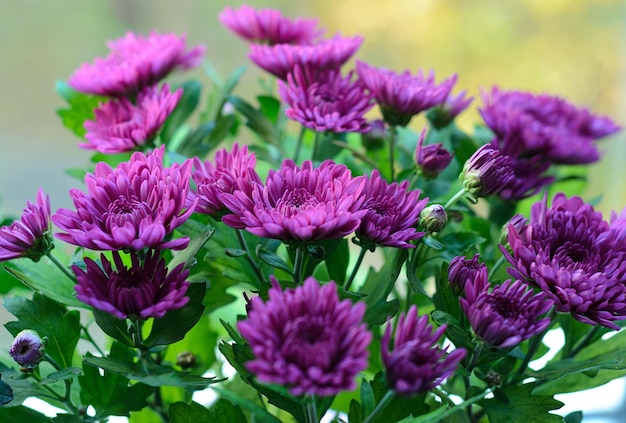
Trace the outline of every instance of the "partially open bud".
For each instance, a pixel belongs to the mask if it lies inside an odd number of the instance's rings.
[[[462,181],[465,191],[475,198],[491,196],[499,192],[513,180],[514,174],[511,158],[503,154],[497,149],[490,144],[486,144],[477,150],[466,162],[460,177]]]
[[[416,162],[418,167],[427,179],[431,179],[437,177],[450,163],[453,157],[452,155],[441,143],[437,144],[423,145],[425,138],[426,132],[425,128],[421,133],[416,152]]]
[[[20,365],[23,371],[28,371],[37,367],[43,359],[45,355],[45,342],[40,337],[38,333],[32,330],[22,330],[15,338],[11,346],[9,353],[14,360]]]
[[[435,232],[440,232],[446,226],[447,222],[447,214],[445,209],[442,205],[436,204],[425,207],[420,214],[419,225],[424,228],[426,232],[432,233]]]
[[[445,102],[432,108],[428,111],[426,116],[433,127],[437,129],[442,129],[451,123],[456,117],[460,113],[467,108],[472,101],[474,97],[465,98],[466,92],[465,90],[455,95],[449,94]]]
[[[471,259],[467,259],[463,256],[455,257],[450,263],[448,270],[448,281],[453,291],[457,296],[464,292],[465,285],[468,280],[473,281],[480,279],[487,280],[487,269],[485,263],[480,263],[478,259],[479,255],[477,254]]]

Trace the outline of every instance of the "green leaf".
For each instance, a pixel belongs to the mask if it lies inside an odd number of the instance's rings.
[[[0,376],[0,406],[6,404],[10,402],[14,399],[13,391],[10,385],[1,380],[1,373]]]
[[[175,402],[169,406],[169,417],[171,423],[210,423],[218,421],[230,422],[230,420],[214,420],[214,418],[209,410],[203,406],[195,402],[188,404],[181,402]]]
[[[583,420],[583,415],[582,411],[576,411],[570,413],[564,417],[564,419],[565,423],[581,423]]]
[[[17,407],[5,408],[0,408],[0,421],[3,423],[22,423],[26,422],[31,423],[50,423],[50,418],[44,415],[39,413],[32,409],[24,406]]]
[[[73,379],[81,373],[81,368],[77,367],[69,367],[64,369],[51,373],[45,378],[38,382],[43,385],[49,384],[64,380]]]
[[[57,92],[66,100],[70,107],[66,109],[58,109],[57,113],[62,119],[63,125],[80,137],[83,138],[86,131],[83,126],[84,121],[94,119],[94,110],[102,102],[106,100],[102,97],[98,97],[81,93],[70,88],[68,84],[62,81],[57,81],[55,88]]]
[[[496,397],[480,401],[480,404],[485,410],[490,421],[501,423],[522,423],[537,422],[546,423],[563,421],[562,417],[549,412],[555,410],[563,406],[563,403],[555,399],[550,395],[533,395],[532,392],[535,387],[534,382],[522,385],[516,385],[505,388],[504,391],[509,400],[507,403],[499,401]]]
[[[164,124],[160,134],[161,139],[166,143],[172,139],[177,129],[181,127],[199,104],[200,94],[202,89],[202,85],[200,82],[193,80],[188,80],[181,85],[174,88],[183,88],[183,93],[176,107],[169,116]]]
[[[229,401],[225,399],[221,399],[212,407],[211,411],[213,416],[213,422],[245,423],[247,423],[247,420],[241,408],[241,407],[234,405]]]
[[[203,304],[203,300],[207,290],[206,283],[192,283],[189,287],[186,295],[190,298],[189,302],[180,309],[168,311],[162,318],[155,319],[149,336],[145,341],[145,346],[152,347],[158,345],[166,345],[174,343],[184,338],[186,333],[198,322],[202,315],[205,308]]]
[[[59,414],[51,419],[55,423],[84,423],[84,419],[81,417],[71,414]]]
[[[128,346],[133,347],[134,343],[131,336],[128,332],[128,321],[125,319],[120,319],[111,314],[94,308],[93,313],[96,323],[102,330],[106,334]]]
[[[280,136],[274,124],[261,111],[256,109],[250,104],[241,98],[236,96],[230,95],[227,100],[235,107],[235,109],[247,119],[246,124],[247,126],[265,141],[278,147],[280,146]]]
[[[8,367],[1,363],[0,364],[0,371],[5,383],[9,385],[12,389],[13,400],[5,406],[8,407],[16,407],[22,404],[27,398],[32,397],[45,396],[50,393],[47,391],[32,378],[25,378],[21,372],[15,369]]]
[[[342,285],[345,283],[347,270],[349,263],[349,256],[350,256],[348,240],[347,238],[343,238],[338,242],[336,246],[332,251],[328,252],[324,259],[330,279],[336,281],[338,285]]]
[[[430,412],[430,407],[424,401],[427,394],[418,394],[420,395],[408,396],[394,395],[392,399],[386,403],[382,410],[371,420],[371,423],[378,423],[397,422],[408,416],[415,415],[420,415]],[[387,393],[389,389],[384,373],[381,371],[376,374],[370,383],[377,405],[383,398]],[[369,413],[363,415],[368,417]]]
[[[27,286],[35,291],[40,293],[53,300],[69,306],[88,308],[88,306],[75,298],[74,282],[68,278],[65,274],[46,257],[35,263],[31,260],[26,258],[16,259],[4,264],[4,269]]]
[[[260,110],[273,124],[277,125],[280,110],[281,102],[276,98],[271,96],[261,95],[256,97],[260,105]]]
[[[7,310],[17,317],[18,321],[9,322],[4,325],[14,337],[22,330],[29,329],[36,331],[42,337],[47,337],[46,353],[50,355],[58,364],[64,368],[70,367],[76,346],[80,336],[80,329],[79,312],[75,310],[69,311],[61,304],[36,292],[31,300],[21,297],[15,297],[5,298],[4,305]]]
[[[249,400],[240,396],[237,394],[231,391],[214,387],[213,390],[215,390],[221,397],[226,399],[251,413],[254,417],[254,422],[265,423],[281,423],[280,420],[275,417],[263,408]]]
[[[375,402],[374,393],[372,387],[369,382],[363,379],[361,383],[361,390],[360,394],[361,404],[361,415],[368,416],[373,410],[375,406]]]
[[[438,240],[444,245],[443,253],[442,255],[444,259],[451,260],[455,257],[465,254],[465,251],[471,247],[477,246],[483,243],[486,239],[472,232],[455,232],[442,237]]]
[[[289,274],[293,274],[293,268],[287,263],[278,256],[272,252],[266,250],[260,247],[260,245],[256,248],[256,253],[259,259],[266,264],[277,269],[283,270],[285,272]]]
[[[196,260],[195,256],[212,236],[215,232],[215,228],[204,226],[192,220],[188,220],[183,226],[186,226],[184,235],[189,236],[191,239],[188,246],[184,249],[176,254],[172,260],[168,264],[168,269],[173,269],[181,263],[185,263],[185,267],[190,267],[194,265]],[[179,232],[182,228],[178,228]]]

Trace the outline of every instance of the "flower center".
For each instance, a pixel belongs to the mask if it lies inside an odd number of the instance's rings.
[[[597,268],[596,256],[591,249],[577,242],[567,241],[557,248],[553,257],[553,262],[556,262],[560,267],[564,267],[573,270],[580,269],[589,272],[595,272]]]
[[[518,314],[518,304],[512,299],[501,295],[497,293],[492,293],[487,296],[487,301],[496,312],[506,319],[515,318]]]
[[[135,270],[131,269],[122,269],[110,276],[108,288],[108,297],[116,308],[129,316],[138,315],[143,310],[154,303],[157,286],[151,281],[152,275],[140,269]]]
[[[291,362],[298,365],[301,369],[309,369],[312,367],[317,367],[323,369],[329,369],[334,360],[338,342],[336,333],[328,329],[328,325],[321,321],[321,319],[310,316],[301,316],[290,322],[285,325],[285,337],[283,345],[284,356]]]
[[[110,204],[107,212],[103,214],[103,219],[106,227],[109,231],[124,226],[129,223],[133,226],[137,227],[140,221],[151,214],[151,209],[148,204],[137,201],[134,197],[129,198],[125,197],[120,197]]]
[[[281,214],[289,217],[295,215],[303,209],[316,206],[320,202],[310,192],[303,188],[297,188],[293,190],[285,192],[277,203],[276,207]]]

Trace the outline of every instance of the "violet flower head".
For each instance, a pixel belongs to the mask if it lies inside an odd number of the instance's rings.
[[[44,339],[42,339],[36,331],[26,329],[19,332],[16,336],[10,348],[9,353],[12,358],[17,362],[24,371],[30,371],[38,366],[45,356],[45,350],[46,344]]]
[[[188,203],[192,204],[197,198],[196,212],[214,215],[219,215],[230,212],[220,198],[223,193],[231,194],[238,189],[250,195],[253,186],[257,184],[262,186],[262,182],[255,170],[256,158],[254,153],[248,153],[248,148],[245,144],[240,148],[238,144],[234,144],[230,152],[224,148],[215,154],[214,163],[208,160],[204,162],[198,158],[194,158],[194,170],[192,174],[192,178],[197,188],[189,192]]]
[[[221,23],[230,30],[245,40],[253,43],[270,44],[310,44],[316,38],[324,32],[317,28],[318,23],[317,19],[304,19],[300,18],[292,19],[283,16],[280,11],[272,9],[256,9],[244,4],[236,10],[228,6],[217,16]]]
[[[75,288],[77,295],[77,299],[97,309],[110,314],[120,319],[131,318],[147,319],[152,317],[161,319],[168,311],[182,308],[189,300],[186,294],[190,282],[186,281],[188,274],[183,262],[169,272],[165,265],[165,260],[160,257],[158,250],[150,250],[142,263],[135,252],[130,252],[131,264],[130,268],[126,267],[118,251],[112,251],[114,267],[104,254],[101,255],[102,268],[93,259],[85,258],[85,270],[75,265],[71,267],[77,278],[77,284]]]
[[[36,262],[54,248],[54,243],[50,223],[50,201],[48,196],[43,191],[40,187],[37,194],[37,198],[34,204],[28,201],[21,218],[13,222],[9,225],[0,227],[0,262],[22,257],[27,257]]]
[[[363,42],[363,37],[359,36],[351,37],[344,37],[337,36],[311,45],[301,45],[279,44],[271,46],[254,44],[250,45],[249,59],[262,69],[282,80],[286,80],[289,73],[293,72],[296,66],[316,72],[321,72],[331,70],[338,70],[357,50]]]
[[[479,254],[476,254],[472,259],[468,259],[463,256],[458,256],[451,260],[448,270],[448,281],[454,293],[458,295],[464,292],[465,286],[468,282],[473,283],[477,280],[481,280],[484,285],[488,280],[488,271],[486,265],[483,263],[479,262]]]
[[[73,89],[84,93],[102,96],[119,97],[133,97],[146,87],[151,86],[159,82],[175,69],[189,69],[199,65],[205,50],[201,45],[186,51],[186,37],[173,34],[160,34],[153,31],[146,37],[129,32],[125,36],[107,43],[110,50],[109,56],[102,58],[96,58],[93,63],[85,63],[70,76],[68,83]]]
[[[286,159],[279,170],[270,170],[265,185],[254,185],[251,194],[238,190],[231,194],[224,193],[221,197],[223,202],[233,213],[223,217],[223,222],[232,227],[244,229],[258,236],[280,240],[287,244],[298,246],[305,245],[324,240],[341,238],[356,230],[366,212],[361,206],[364,201],[363,192],[366,180],[362,177],[353,178],[348,168],[328,160],[314,168],[311,161],[305,161],[300,168],[291,159]]]
[[[400,395],[408,396],[427,391],[439,385],[448,377],[454,373],[459,363],[466,356],[466,349],[458,348],[449,353],[439,343],[446,329],[446,325],[441,326],[433,332],[433,327],[428,324],[428,315],[418,316],[417,306],[412,305],[406,315],[401,313],[395,326],[395,334],[393,344],[389,350],[392,331],[392,324],[388,325],[381,341],[381,354],[388,382],[391,388]]]
[[[442,129],[452,122],[462,112],[470,105],[474,98],[475,97],[465,97],[467,93],[466,90],[464,90],[455,95],[450,93],[444,102],[434,107],[427,112],[427,117],[430,123],[437,129]]]
[[[515,176],[513,170],[513,162],[510,157],[504,155],[490,144],[486,144],[477,150],[465,163],[460,178],[467,193],[476,198],[489,196],[497,194],[506,186],[514,180]]]
[[[546,94],[536,95],[528,92],[508,91],[493,86],[491,92],[482,94],[484,106],[479,110],[487,126],[495,133],[498,147],[504,154],[516,157],[540,156],[541,160],[556,164],[583,164],[595,162],[599,159],[599,153],[594,141],[622,129],[607,118],[593,115],[586,109],[577,107],[558,97]]]
[[[511,253],[502,245],[500,250],[514,267],[507,270],[515,278],[524,280],[544,291],[554,303],[557,311],[571,314],[576,319],[584,323],[604,326],[612,329],[620,330],[614,321],[626,319],[626,237],[619,222],[614,221],[610,224],[603,220],[602,214],[578,197],[568,198],[560,192],[553,199],[552,206],[548,207],[546,197],[532,206],[530,220],[517,227],[509,224],[508,237]]]
[[[259,297],[252,298],[247,320],[240,321],[237,326],[241,334],[250,346],[255,358],[245,365],[261,382],[279,384],[287,387],[292,395],[299,396],[307,395],[332,396],[342,391],[355,389],[355,376],[368,367],[369,347],[372,337],[363,320],[366,305],[361,302],[354,305],[348,300],[339,301],[335,282],[321,286],[313,277],[306,278],[302,286],[282,291],[275,278],[271,276],[273,286],[269,291],[269,299],[265,302]]]
[[[155,86],[145,88],[138,94],[135,105],[129,99],[124,97],[111,100],[99,106],[95,111],[95,119],[84,123],[86,131],[85,138],[88,142],[79,144],[79,147],[98,151],[105,154],[111,154],[127,152],[150,143],[161,128],[167,118],[175,108],[183,92],[179,89],[172,93],[165,83],[160,90]]]
[[[380,176],[379,170],[374,169],[367,181],[363,192],[366,199],[360,209],[367,211],[362,218],[360,225],[355,232],[357,243],[365,248],[373,249],[377,246],[387,246],[399,248],[416,248],[410,241],[423,237],[425,232],[418,232],[416,228],[419,220],[420,213],[427,203],[428,199],[419,199],[420,190],[408,191],[408,181],[404,181],[400,184],[394,182],[390,184]]]
[[[371,92],[379,105],[385,121],[391,125],[407,126],[413,116],[444,102],[449,95],[457,79],[456,74],[436,85],[434,72],[430,71],[427,77],[421,70],[414,76],[408,70],[400,74],[384,68],[375,68],[362,61],[357,61],[357,71],[366,88]]]
[[[181,164],[173,164],[169,167],[164,167],[163,162],[165,145],[149,154],[138,152],[132,154],[130,161],[121,163],[114,169],[104,162],[97,163],[93,174],[89,172],[85,177],[87,193],[73,188],[70,192],[76,211],[60,208],[51,219],[64,233],[56,233],[56,237],[71,244],[95,250],[140,250],[145,248],[174,249],[182,249],[189,243],[189,238],[165,240],[166,236],[188,219],[195,207],[195,203],[190,204],[184,211],[188,191],[192,164],[190,159]]]
[[[284,112],[288,117],[317,132],[365,132],[369,130],[368,120],[363,115],[375,105],[371,100],[371,96],[365,93],[362,83],[358,80],[352,81],[352,72],[343,78],[339,71],[328,71],[321,74],[314,82],[310,82],[308,78],[300,67],[296,66],[293,72],[287,76],[287,82],[279,81],[279,95],[290,107]]]
[[[542,317],[553,305],[544,292],[535,293],[523,282],[519,280],[512,282],[508,280],[489,289],[489,284],[484,278],[479,278],[474,281],[465,283],[465,298],[460,298],[461,307],[467,316],[474,333],[481,341],[498,348],[506,348],[513,347],[525,340],[541,332],[547,328],[551,319],[547,317]]]
[[[441,143],[423,146],[426,135],[426,128],[421,132],[416,152],[416,163],[422,174],[428,179],[436,178],[443,170],[445,170],[452,160],[453,156]]]

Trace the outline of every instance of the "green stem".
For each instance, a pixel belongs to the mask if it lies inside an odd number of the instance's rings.
[[[591,339],[595,336],[598,331],[600,327],[598,326],[593,326],[577,344],[573,349],[566,354],[565,359],[569,359],[575,357],[581,350],[585,348]]]
[[[397,135],[397,125],[391,125],[390,129],[389,152],[390,174],[390,181],[395,181],[395,159],[394,161],[395,146]]]
[[[372,412],[362,423],[368,423],[372,422],[377,415],[387,407],[387,405],[396,397],[395,391],[389,389],[387,392],[376,406]]]
[[[71,399],[71,388],[72,380],[68,379],[64,379],[65,388],[65,392],[61,400],[72,413],[76,414],[78,410],[77,408],[73,403]],[[64,370],[47,352],[44,356],[44,359],[48,362],[58,371]]]
[[[294,159],[293,159],[296,164],[298,163],[298,159],[300,154],[302,144],[305,132],[306,132],[306,127],[302,124],[300,131],[297,141],[294,155]]]
[[[321,132],[316,132],[314,140],[314,142],[311,161],[312,160],[313,161],[317,160],[319,153],[319,145],[321,142],[322,137],[323,133]]]
[[[101,349],[93,338],[88,331],[87,327],[81,324],[81,328],[84,334],[86,340],[91,343],[102,357],[105,357],[106,355],[102,349]]]
[[[302,274],[304,257],[305,255],[305,249],[301,247],[297,247],[295,253],[294,263],[293,278],[295,285],[300,284]]]
[[[241,229],[235,229],[236,234],[238,240],[241,247],[246,253],[245,257],[248,262],[252,268],[260,283],[263,284],[265,281],[263,274],[260,269],[260,268],[252,256],[249,249],[246,241],[244,237]]]
[[[460,199],[466,195],[466,190],[463,188],[458,192],[444,205],[444,209],[446,209],[446,211]]]
[[[346,282],[344,286],[344,291],[348,291],[355,278],[362,263],[365,255],[368,250],[367,248],[362,247],[360,252],[356,263],[351,273],[349,278]]]
[[[501,256],[489,272],[488,276],[488,280],[491,280],[497,272],[502,265],[506,260],[504,256]]]
[[[478,343],[472,355],[472,357],[467,369],[470,372],[475,368],[477,364],[483,349],[483,345],[482,343]]]
[[[67,277],[75,283],[76,283],[76,279],[75,275],[71,272],[70,272],[68,268],[59,261],[51,252],[47,252],[46,255]]]
[[[316,405],[315,400],[315,396],[312,395],[306,402],[305,409],[305,423],[319,423],[319,421],[317,415]]]
[[[555,307],[551,307],[553,308],[548,312],[547,317],[551,318],[551,322],[542,333],[531,338],[526,356],[517,371],[517,375],[523,375],[527,368],[530,362],[537,351],[540,345],[542,340],[546,334],[550,329],[554,321],[553,317],[556,313]]]

